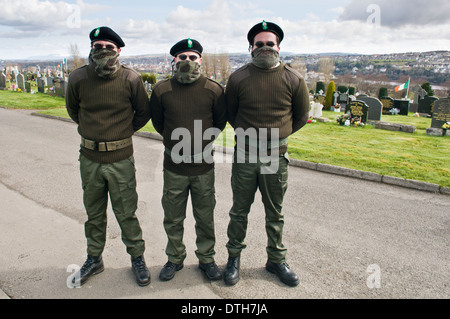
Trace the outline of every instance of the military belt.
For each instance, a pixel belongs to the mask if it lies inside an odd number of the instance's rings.
[[[180,155],[171,151],[169,148],[165,147],[165,153],[170,156],[171,156],[172,160],[179,162],[188,163],[196,163],[201,162],[204,158],[206,156],[211,156],[213,150],[213,146],[209,145],[202,153],[200,153],[193,155]]]
[[[82,146],[88,149],[103,152],[108,152],[117,150],[122,149],[131,145],[132,145],[132,137],[125,139],[117,141],[103,142],[98,142],[86,139],[82,137],[81,140],[81,146]]]

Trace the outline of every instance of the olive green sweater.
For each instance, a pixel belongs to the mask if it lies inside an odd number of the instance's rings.
[[[151,116],[148,96],[143,85],[141,76],[135,71],[125,66],[121,66],[118,75],[111,80],[100,78],[91,66],[87,65],[73,71],[70,75],[66,95],[66,107],[69,115],[78,125],[78,131],[81,136],[87,139],[98,142],[106,142],[122,140],[130,137],[147,123]],[[125,148],[113,151],[103,152],[88,149],[81,147],[80,151],[86,158],[99,163],[113,163],[130,157],[133,153],[133,146],[131,145]]]
[[[273,69],[261,69],[250,63],[235,71],[230,77],[226,89],[226,96],[228,120],[234,128],[241,128],[245,130],[251,128],[260,129],[265,127],[270,134],[270,128],[279,128],[279,139],[286,138],[304,126],[308,122],[310,107],[309,98],[309,94],[305,80],[298,72],[283,64]],[[286,152],[288,146],[281,146],[279,151],[281,155]]]
[[[183,153],[178,155],[191,156],[198,154],[195,149],[195,145],[201,145],[201,151],[204,151],[206,146],[211,144],[217,136],[202,138],[205,131],[211,128],[217,128],[219,132],[223,130],[226,124],[226,113],[224,91],[221,85],[202,76],[198,80],[191,84],[181,84],[174,78],[162,81],[158,83],[154,86],[150,100],[153,127],[162,135],[164,144],[167,150],[171,152],[173,148],[185,138],[190,138],[191,150],[182,149]],[[214,163],[206,163],[203,159],[201,163],[176,163],[172,160],[172,156],[165,152],[164,157],[164,168],[181,175],[190,176],[194,176],[204,174],[214,167]],[[189,132],[190,137],[178,137],[172,138],[172,133],[177,129],[181,129],[181,131]],[[200,126],[194,127],[195,120],[201,122],[201,131]]]

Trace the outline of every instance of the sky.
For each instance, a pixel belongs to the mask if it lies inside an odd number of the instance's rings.
[[[206,53],[248,53],[247,33],[252,26],[265,20],[276,23],[284,30],[285,38],[280,46],[282,51],[303,54],[335,52],[366,54],[377,54],[450,50],[450,0],[326,0],[304,1],[272,0],[191,0],[179,1],[173,0],[145,1],[141,0],[125,1],[101,0],[0,0],[0,59],[23,59],[39,57],[70,57],[70,46],[77,45],[81,56],[88,57],[90,44],[89,35],[90,31],[100,26],[109,26],[121,36],[126,45],[122,51],[122,56],[168,53],[173,45],[181,39],[190,38],[198,40]]]

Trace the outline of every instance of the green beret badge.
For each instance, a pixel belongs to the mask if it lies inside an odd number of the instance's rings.
[[[193,47],[193,43],[191,39],[189,37],[188,42],[188,48],[192,48]]]
[[[268,28],[268,26],[265,20],[263,20],[262,26],[263,30],[267,30]]]
[[[95,38],[96,36],[97,38],[100,33],[100,28],[97,28],[94,34]]]

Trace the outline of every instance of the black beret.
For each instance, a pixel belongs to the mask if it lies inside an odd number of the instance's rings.
[[[95,29],[91,31],[89,36],[91,41],[91,43],[95,41],[109,41],[115,43],[119,48],[125,46],[125,44],[119,35],[110,28],[108,27],[103,26]]]
[[[247,37],[250,44],[252,44],[255,37],[258,33],[265,32],[271,32],[275,34],[278,38],[279,38],[280,44],[284,37],[284,33],[282,29],[276,24],[271,22],[267,22],[263,20],[263,22],[257,24],[251,28],[249,32]]]
[[[188,38],[180,41],[173,46],[170,51],[170,54],[174,57],[183,52],[190,51],[198,53],[201,57],[203,50],[203,48],[199,42],[193,39]]]

